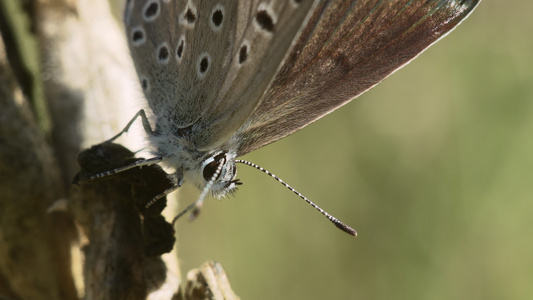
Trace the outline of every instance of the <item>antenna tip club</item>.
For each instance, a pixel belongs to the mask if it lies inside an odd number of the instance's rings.
[[[357,237],[357,233],[354,229],[347,225],[341,222],[339,223],[335,223],[335,226],[345,232],[355,237]]]

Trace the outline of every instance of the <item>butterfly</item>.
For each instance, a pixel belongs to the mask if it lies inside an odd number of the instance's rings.
[[[270,173],[251,163],[236,158],[287,136],[351,101],[406,64],[454,28],[473,11],[480,0],[441,0],[437,1],[391,0],[314,1],[298,0],[273,1],[129,0],[126,4],[124,19],[129,46],[143,92],[153,115],[153,120],[149,120],[144,110],[139,111],[122,132],[110,140],[126,132],[134,121],[140,116],[152,148],[153,157],[94,176],[101,177],[137,167],[159,163],[171,168],[173,187],[153,199],[149,204],[178,188],[186,181],[193,183],[202,192],[199,199],[183,212],[200,207],[207,193],[220,197],[233,193],[240,183],[236,178],[236,163],[244,163]],[[339,228],[355,236],[355,231],[327,213],[298,193],[303,198],[320,211]]]

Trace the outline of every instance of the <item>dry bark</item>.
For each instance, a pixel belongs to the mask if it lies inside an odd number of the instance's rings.
[[[25,32],[36,41],[37,49],[28,49],[19,42],[8,7],[9,0],[0,0],[0,119],[0,299],[237,299],[220,265],[213,263],[206,264],[187,278],[186,284],[178,291],[180,282],[177,255],[174,251],[163,256],[157,255],[172,248],[173,231],[159,215],[164,200],[151,211],[144,211],[142,203],[169,184],[160,168],[146,168],[88,184],[72,185],[72,180],[80,170],[77,160],[78,152],[104,141],[119,132],[140,107],[131,104],[136,99],[142,99],[120,24],[111,13],[106,0],[29,0],[18,3],[28,21]],[[135,159],[127,149],[105,144],[80,160],[84,172],[91,172]],[[27,67],[24,53],[29,50],[38,52],[40,71],[32,73]],[[120,139],[132,147],[143,147],[139,135],[131,134]],[[166,241],[163,245],[152,242],[161,238]]]

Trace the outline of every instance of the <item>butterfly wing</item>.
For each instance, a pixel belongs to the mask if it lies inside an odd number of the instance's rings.
[[[277,75],[256,109],[233,139],[241,141],[237,154],[242,155],[289,135],[350,101],[375,85],[407,63],[432,44],[451,30],[472,11],[479,1],[475,0],[418,1],[406,0],[385,1],[371,0],[357,1],[320,1]]]
[[[194,126],[194,136],[190,137],[199,150],[210,150],[228,141],[249,117],[252,112],[256,107],[289,50],[312,7],[316,1],[306,0],[287,0],[285,1],[239,1],[239,7],[235,16],[228,15],[229,20],[238,24],[234,35],[229,36],[230,41],[227,46],[229,55],[225,61],[229,67],[226,72],[216,73],[219,79],[212,88],[216,89],[217,93],[207,111]]]
[[[158,119],[159,126],[173,127],[160,130],[181,134],[187,130],[193,149],[209,151],[228,140],[247,119],[256,106],[289,49],[311,8],[314,2],[310,0],[264,1],[211,1],[129,0],[125,12],[125,21],[131,53],[146,97],[151,108]]]
[[[211,83],[216,82],[215,72],[226,72],[225,66],[221,64],[211,65],[209,73],[198,76],[198,60],[201,53],[208,53],[212,57],[221,57],[221,61],[227,58],[227,52],[224,48],[224,37],[228,35],[235,30],[235,24],[227,24],[216,33],[207,29],[209,25],[205,11],[211,12],[211,7],[205,8],[205,3],[194,3],[190,1],[135,0],[134,0],[130,0],[126,5],[125,16],[125,22],[130,50],[144,93],[151,108],[157,118],[164,118],[172,121],[176,128],[185,128],[197,121],[205,112],[214,96],[216,90],[210,88]],[[235,5],[228,4],[225,8],[228,13],[234,14],[237,9]],[[209,47],[211,43],[218,44],[219,48]],[[203,32],[203,37],[194,34],[198,32]]]

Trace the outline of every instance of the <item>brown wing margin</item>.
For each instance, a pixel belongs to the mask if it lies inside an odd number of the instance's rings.
[[[242,155],[289,135],[352,100],[378,83],[411,60],[459,24],[478,4],[479,0],[460,1],[456,0],[424,1],[402,0],[388,1],[362,0],[357,1],[320,1],[311,19],[299,37],[297,42],[255,111],[235,136],[241,142],[237,155]]]

